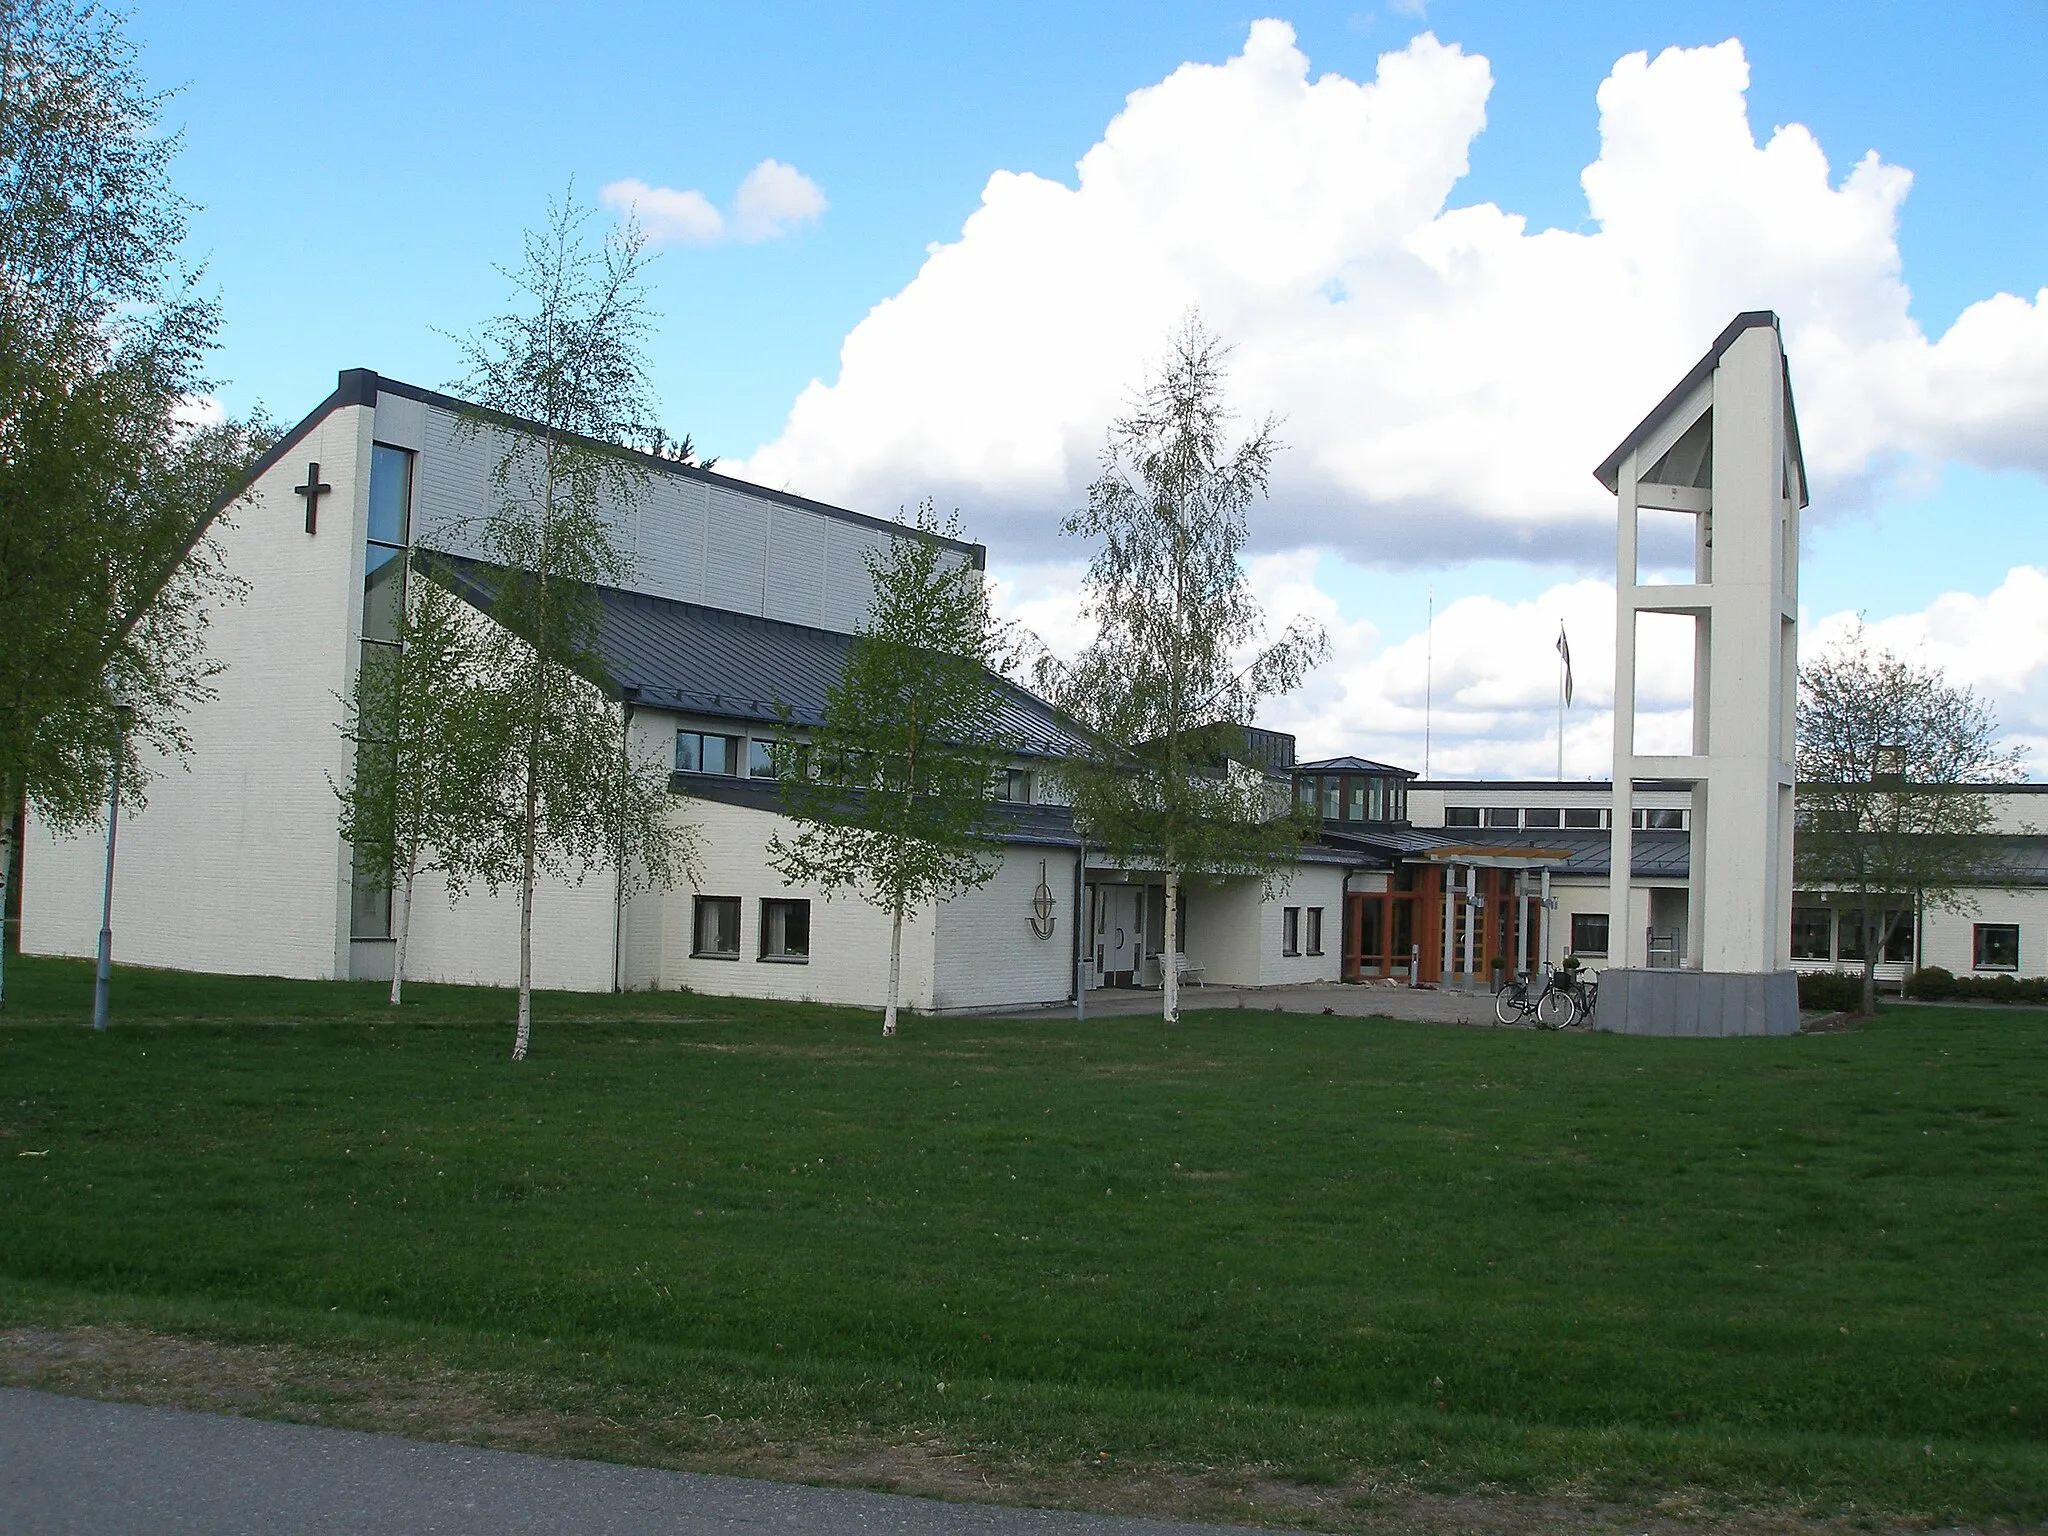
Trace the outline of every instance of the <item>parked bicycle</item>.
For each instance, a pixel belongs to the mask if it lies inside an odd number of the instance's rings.
[[[1562,973],[1546,962],[1540,987],[1532,977],[1522,973],[1504,981],[1496,993],[1496,1019],[1503,1025],[1510,1026],[1532,1022],[1540,1029],[1560,1030],[1593,1015],[1598,984],[1574,971]]]

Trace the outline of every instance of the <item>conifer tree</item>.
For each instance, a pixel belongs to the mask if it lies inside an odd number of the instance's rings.
[[[819,887],[827,897],[849,890],[889,916],[891,938],[883,1034],[897,1033],[905,917],[988,881],[1000,865],[1001,846],[988,827],[993,777],[1011,758],[998,724],[1003,700],[1001,633],[991,616],[983,574],[930,535],[958,536],[957,518],[942,524],[926,500],[908,530],[866,556],[875,598],[807,744],[788,735],[775,751],[779,785],[796,832],[770,840],[769,861],[793,884]]]
[[[1047,656],[1037,664],[1040,689],[1093,729],[1096,749],[1057,766],[1090,844],[1139,868],[1154,863],[1165,875],[1163,1016],[1178,1020],[1177,936],[1181,890],[1189,880],[1258,877],[1269,893],[1308,828],[1300,808],[1268,782],[1244,735],[1261,699],[1293,690],[1328,651],[1321,628],[1297,619],[1278,640],[1265,644],[1263,618],[1241,564],[1249,506],[1265,492],[1278,441],[1270,417],[1234,448],[1226,444],[1225,348],[1192,312],[1173,335],[1166,364],[1112,428],[1085,508],[1064,520],[1065,534],[1100,541],[1084,581],[1084,611],[1096,624],[1096,637],[1070,666]]]

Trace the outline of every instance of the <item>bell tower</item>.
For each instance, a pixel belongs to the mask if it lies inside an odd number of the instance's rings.
[[[1610,917],[1615,968],[1605,973],[1599,1018],[1604,1028],[1659,1034],[1791,1033],[1797,1029],[1796,980],[1788,967],[1793,835],[1799,524],[1807,495],[1788,366],[1775,313],[1738,314],[1709,351],[1595,472],[1617,499],[1614,778]],[[1637,729],[1638,657],[1644,634],[1653,624],[1691,635],[1690,750],[1642,752]],[[1631,892],[1637,785],[1689,788],[1689,876],[1685,892]]]

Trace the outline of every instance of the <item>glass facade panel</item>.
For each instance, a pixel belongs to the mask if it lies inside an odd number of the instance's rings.
[[[1489,828],[1516,828],[1519,824],[1519,810],[1512,808],[1491,807],[1484,811],[1484,825]]]
[[[1347,819],[1358,821],[1367,820],[1367,779],[1351,777],[1346,779],[1348,809]]]
[[[1568,829],[1601,829],[1605,823],[1603,810],[1595,808],[1566,808],[1563,812],[1563,826]]]
[[[1321,778],[1323,808],[1321,813],[1326,820],[1339,820],[1341,808],[1340,800],[1341,788],[1341,779],[1335,776]]]
[[[1524,825],[1529,828],[1555,829],[1561,827],[1561,811],[1556,807],[1544,808],[1527,808],[1524,812]]]
[[[757,779],[772,779],[776,777],[771,743],[758,738],[750,739],[748,750],[748,776]]]
[[[377,443],[373,448],[369,501],[368,540],[381,544],[403,546],[409,543],[409,511],[413,456],[410,451]]]
[[[1473,807],[1447,807],[1444,814],[1444,826],[1449,827],[1477,828],[1480,824],[1480,811]]]

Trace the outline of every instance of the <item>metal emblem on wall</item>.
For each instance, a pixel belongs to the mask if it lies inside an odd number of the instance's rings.
[[[1047,861],[1041,860],[1040,879],[1032,896],[1030,926],[1036,937],[1042,941],[1051,939],[1055,930],[1056,920],[1055,899],[1046,878]]]

